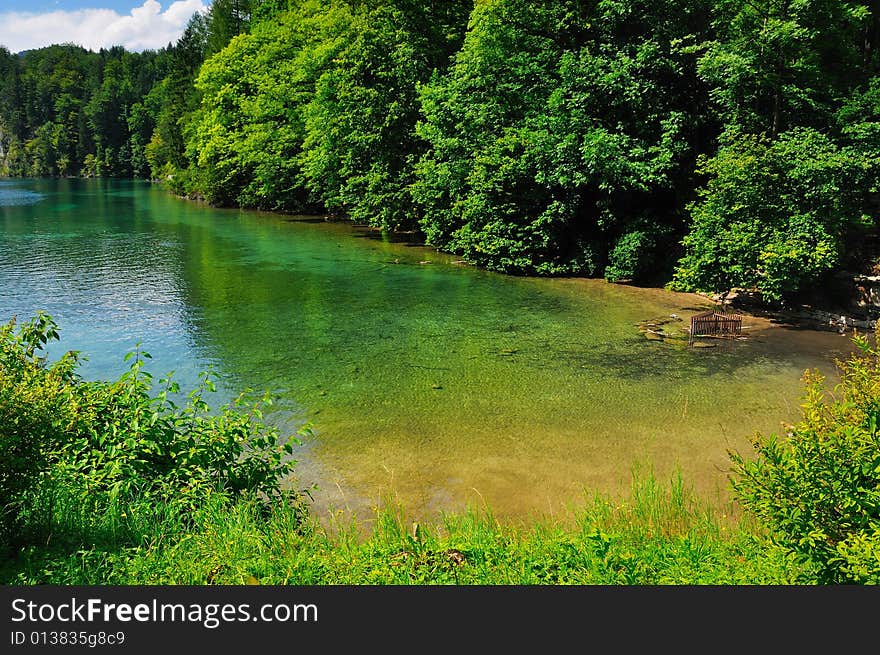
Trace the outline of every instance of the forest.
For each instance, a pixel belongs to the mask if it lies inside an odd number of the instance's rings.
[[[93,52],[65,44],[14,54],[0,47],[0,175],[143,178],[161,181],[174,192],[221,206],[334,215],[386,230],[414,232],[427,244],[489,269],[518,274],[576,275],[665,284],[676,290],[724,291],[735,287],[756,290],[768,301],[792,300],[838,271],[874,272],[880,202],[880,8],[877,3],[840,0],[643,0],[420,2],[413,0],[215,0],[207,14],[195,14],[179,40],[158,51],[128,52],[119,47]]]

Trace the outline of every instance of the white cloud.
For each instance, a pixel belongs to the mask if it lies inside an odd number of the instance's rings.
[[[132,9],[130,15],[121,15],[110,9],[86,9],[71,11],[56,11],[47,13],[5,12],[0,13],[0,44],[15,52],[60,43],[74,43],[92,50],[120,45],[130,50],[154,49],[163,47],[178,39],[191,16],[197,11],[205,11],[207,7],[203,0],[176,0],[164,12],[158,0],[144,0],[143,5]]]

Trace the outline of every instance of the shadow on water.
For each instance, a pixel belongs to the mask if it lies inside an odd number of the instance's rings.
[[[325,217],[315,216],[300,216],[286,216],[281,219],[285,222],[290,223],[315,224],[332,223],[333,221]]]
[[[373,228],[371,226],[359,224],[353,224],[354,231],[351,233],[355,238],[372,240],[390,244],[406,246],[425,247],[424,239],[421,235],[415,232],[391,232]]]

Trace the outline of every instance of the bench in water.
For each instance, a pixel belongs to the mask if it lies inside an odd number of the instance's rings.
[[[742,326],[742,315],[728,313],[724,310],[716,309],[691,316],[690,325],[690,340],[700,336],[719,337],[736,337],[741,334]]]

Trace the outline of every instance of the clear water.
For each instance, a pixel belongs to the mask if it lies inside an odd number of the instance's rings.
[[[115,377],[126,368],[122,356],[139,342],[151,355],[154,375],[172,371],[184,385],[194,384],[198,372],[210,366],[221,375],[224,396],[246,387],[278,393],[279,403],[274,419],[289,429],[309,420],[316,434],[300,449],[299,486],[317,482],[316,509],[347,508],[358,512],[391,497],[416,516],[488,503],[498,515],[524,517],[538,513],[555,515],[593,491],[613,493],[627,488],[635,466],[663,477],[677,470],[707,498],[725,494],[728,447],[745,450],[754,431],[772,431],[797,416],[801,375],[807,367],[833,372],[833,360],[850,347],[844,336],[771,326],[761,318],[746,319],[747,340],[689,349],[678,321],[662,326],[671,339],[647,340],[638,322],[688,315],[709,305],[703,297],[575,279],[514,278],[476,270],[433,250],[391,241],[371,231],[317,219],[215,209],[176,198],[146,183],[69,180],[0,180],[0,319],[25,318],[42,308],[61,324],[62,348],[80,350],[89,358],[82,372],[89,378]]]

